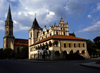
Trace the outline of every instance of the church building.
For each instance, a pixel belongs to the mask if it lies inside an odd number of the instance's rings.
[[[18,53],[22,50],[20,49],[26,46],[28,46],[28,40],[27,39],[23,39],[15,38],[13,34],[13,23],[11,14],[10,5],[9,6],[6,22],[5,20],[5,36],[3,38],[3,49],[10,48],[16,52],[14,53]]]

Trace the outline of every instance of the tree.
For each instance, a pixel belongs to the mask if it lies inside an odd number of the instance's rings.
[[[97,37],[93,39],[93,40],[95,44],[96,48],[100,49],[100,36]]]
[[[8,59],[7,58],[9,59],[12,58],[16,57],[15,56],[15,55],[14,51],[10,48],[6,48],[3,52],[4,58]]]
[[[89,39],[86,41],[87,45],[87,49],[90,55],[92,54],[96,54],[96,49],[93,49],[94,43]]]
[[[0,59],[3,59],[3,48],[1,48],[0,51]]]
[[[21,58],[23,59],[28,58],[28,46],[24,47],[21,49],[20,55],[20,59]]]
[[[60,55],[59,51],[55,51],[55,56],[58,58]]]

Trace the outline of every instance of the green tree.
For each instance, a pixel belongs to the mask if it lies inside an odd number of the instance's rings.
[[[90,55],[92,54],[96,54],[96,49],[92,48],[94,47],[94,43],[89,39],[86,41],[87,45],[87,49]]]
[[[95,48],[96,48],[100,49],[100,36],[97,37],[93,39],[93,40],[95,44]]]
[[[3,59],[3,48],[0,48],[0,59]]]
[[[6,50],[5,48],[3,52],[4,58],[8,59],[7,58],[9,59],[12,58],[16,57],[15,56],[15,55],[14,51],[10,48],[6,48]]]
[[[28,46],[24,47],[21,49],[20,55],[20,59],[21,58],[23,59],[28,58]]]

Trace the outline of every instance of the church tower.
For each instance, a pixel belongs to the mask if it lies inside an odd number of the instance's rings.
[[[12,48],[10,49],[14,50],[14,41],[15,37],[13,35],[13,23],[11,14],[10,5],[9,6],[6,22],[5,20],[5,35],[3,39],[3,49],[8,48]]]

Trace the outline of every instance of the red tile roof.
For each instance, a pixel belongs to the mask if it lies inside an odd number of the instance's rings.
[[[73,36],[68,36],[58,35],[55,35],[51,36],[42,40],[38,41],[30,46],[43,42],[46,41],[50,39],[60,39],[64,40],[62,39],[69,40],[85,40],[87,39],[80,38]]]
[[[15,39],[15,46],[28,46],[28,40],[26,39]]]

